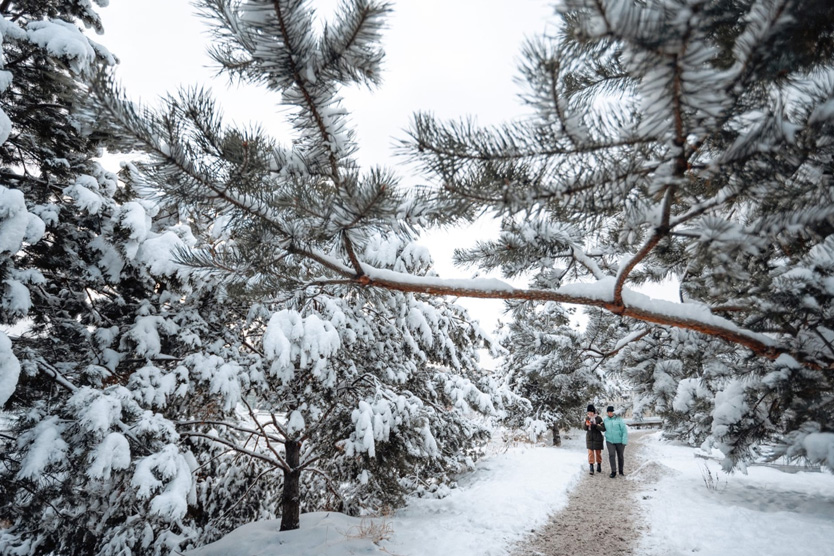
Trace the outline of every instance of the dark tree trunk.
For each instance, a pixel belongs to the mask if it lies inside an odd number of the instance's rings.
[[[561,446],[561,438],[558,426],[553,425],[552,429],[553,435],[553,445],[556,446]]]
[[[285,443],[285,456],[286,462],[292,469],[284,471],[284,480],[282,496],[281,511],[282,516],[280,530],[282,531],[298,529],[300,525],[300,472],[299,468],[301,443],[293,440],[287,440]]]

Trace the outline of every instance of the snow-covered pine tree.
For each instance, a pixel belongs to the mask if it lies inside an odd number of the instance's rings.
[[[502,360],[499,373],[510,391],[520,397],[502,405],[506,412],[505,422],[511,426],[526,430],[534,439],[549,429],[554,434],[554,443],[560,443],[560,429],[575,428],[584,414],[584,407],[604,392],[604,380],[596,372],[597,360],[588,350],[598,348],[602,342],[585,342],[583,333],[572,327],[569,316],[563,307],[554,303],[546,303],[540,306],[532,303],[517,303],[512,308],[512,320],[504,326],[499,336],[501,345],[507,350]]]
[[[175,424],[161,413],[198,397],[185,395],[205,390],[220,407],[234,390],[227,375],[207,372],[222,365],[238,368],[259,361],[240,344],[242,336],[234,326],[237,309],[223,302],[223,289],[205,281],[200,289],[186,285],[187,270],[172,263],[171,251],[196,241],[177,216],[122,185],[96,161],[107,135],[75,110],[89,94],[86,84],[99,67],[115,61],[105,48],[87,38],[78,25],[102,29],[89,1],[45,1],[0,3],[2,44],[0,208],[0,398],[2,430],[0,437],[0,554],[166,554],[203,534],[208,496],[239,495],[251,488],[248,467],[231,467],[216,449],[193,453],[176,432]],[[219,461],[241,478],[239,488],[209,488],[191,476],[198,456],[206,470]],[[253,511],[237,511],[238,523],[261,516],[256,503]],[[217,483],[227,478],[221,470],[213,474]]]
[[[493,410],[491,386],[478,369],[476,349],[483,344],[483,335],[460,307],[430,298],[423,301],[410,294],[347,290],[336,285],[309,288],[279,311],[264,306],[265,325],[262,340],[268,367],[248,395],[263,442],[268,438],[278,442],[277,454],[283,459],[282,530],[298,528],[299,512],[330,508],[355,514],[361,511],[377,511],[401,505],[404,494],[445,492],[454,475],[475,459],[479,445],[488,438],[488,431],[473,416],[490,414]],[[383,268],[395,268],[420,275],[431,267],[427,251],[395,239],[370,241],[361,255]]]
[[[398,291],[561,302],[600,307],[620,317],[689,330],[728,341],[765,362],[742,386],[763,387],[781,402],[753,404],[773,408],[768,418],[776,430],[791,433],[797,455],[804,444],[824,447],[805,454],[830,466],[831,406],[831,293],[826,285],[831,260],[830,145],[832,110],[832,17],[829,2],[789,0],[653,0],[648,2],[568,0],[559,4],[560,31],[527,45],[523,72],[534,117],[494,129],[480,129],[470,121],[443,125],[427,115],[417,117],[408,150],[438,182],[438,192],[403,192],[391,175],[378,169],[361,175],[350,155],[354,147],[337,91],[346,83],[376,83],[381,55],[376,40],[386,5],[363,1],[349,2],[321,35],[314,31],[312,12],[304,2],[255,0],[237,3],[215,0],[203,3],[218,25],[216,57],[230,74],[266,85],[294,109],[291,120],[298,137],[292,148],[273,148],[241,136],[213,143],[202,139],[212,120],[189,122],[189,113],[160,117],[144,137],[166,163],[160,167],[175,195],[227,206],[244,240],[220,256],[210,253],[209,262],[273,279],[289,287],[329,281]],[[492,279],[452,282],[378,269],[360,257],[365,239],[378,232],[408,236],[412,227],[467,220],[485,211],[502,216],[503,235],[458,258],[512,274],[533,273],[533,288],[523,290]],[[656,302],[627,287],[674,276],[680,279],[682,304]],[[728,392],[729,426],[751,405]],[[115,109],[132,128],[143,129],[122,109]]]
[[[230,2],[215,0],[201,3],[216,25],[215,56],[232,75],[258,82],[282,94],[282,101],[295,110],[290,120],[297,134],[292,147],[282,147],[260,130],[228,128],[208,93],[196,89],[168,98],[162,111],[141,110],[100,87],[95,120],[112,123],[111,136],[122,138],[120,149],[138,147],[151,155],[125,178],[137,187],[157,189],[186,216],[196,234],[211,245],[181,252],[181,261],[223,279],[230,294],[257,302],[248,316],[247,345],[262,352],[266,368],[248,374],[249,386],[241,395],[248,423],[234,417],[181,419],[178,434],[195,444],[217,444],[260,465],[259,478],[274,470],[282,482],[281,509],[282,529],[298,528],[300,512],[328,507],[353,512],[398,504],[404,492],[443,492],[453,473],[466,465],[487,432],[469,413],[489,414],[493,409],[491,386],[478,369],[476,349],[484,344],[484,335],[460,307],[409,293],[361,288],[357,283],[332,279],[326,268],[343,264],[330,253],[343,252],[357,266],[360,259],[388,272],[424,277],[432,275],[430,256],[410,242],[409,220],[421,206],[396,188],[393,178],[381,169],[360,175],[352,156],[356,146],[336,93],[343,84],[377,82],[380,54],[374,45],[387,5],[364,1],[348,2],[320,35],[312,30],[312,9],[304,2]]]
[[[624,348],[620,357],[609,364],[615,365],[633,386],[633,410],[636,416],[648,414],[660,416],[663,420],[664,433],[694,445],[700,445],[709,438],[714,424],[715,395],[741,374],[750,373],[750,365],[759,365],[762,361],[748,358],[732,345],[688,331],[655,327],[641,341],[632,343]],[[735,442],[737,452],[742,453],[750,446],[750,442],[741,443]],[[743,419],[753,419],[754,411]],[[759,441],[766,435],[757,435]]]
[[[57,205],[49,204],[55,192],[73,186],[79,178],[95,188],[107,186],[108,177],[90,160],[95,153],[94,147],[65,114],[77,88],[74,74],[90,70],[90,66],[114,62],[103,47],[90,41],[79,32],[75,25],[64,21],[78,21],[100,29],[97,16],[86,2],[45,2],[5,3],[0,4],[2,48],[2,81],[0,87],[0,154],[2,165],[0,188],[0,306],[3,326],[14,325],[32,306],[32,294],[43,290],[38,286],[45,281],[44,276],[24,261],[19,261],[18,251],[23,244],[33,245],[43,237],[46,225],[56,220]],[[19,363],[13,354],[6,333],[0,332],[0,349],[3,373],[0,377],[0,407],[7,402],[15,388],[20,371]],[[51,20],[46,18],[59,16],[64,19]]]
[[[136,288],[114,291],[123,261],[110,243],[103,239],[102,227],[117,228],[119,220],[113,197],[117,190],[116,179],[93,160],[99,153],[98,141],[71,109],[86,93],[82,82],[100,65],[114,63],[108,51],[81,33],[78,24],[101,30],[90,2],[2,2],[3,71],[0,191],[0,275],[2,279],[0,403],[3,407],[2,458],[0,496],[3,525],[0,541],[2,553],[35,554],[65,549],[91,553],[103,526],[102,491],[130,461],[130,442],[135,450],[143,448],[148,437],[165,435],[152,427],[131,434],[129,428],[143,413],[119,392],[104,393],[100,388],[111,378],[122,355],[114,344],[134,321],[128,304]]]
[[[428,115],[416,116],[407,150],[435,180],[449,212],[465,217],[488,210],[503,218],[502,237],[459,255],[459,261],[516,274],[522,269],[533,274],[534,291],[515,291],[514,296],[581,303],[656,326],[681,328],[729,341],[739,348],[727,359],[723,349],[713,352],[729,376],[703,389],[716,388],[710,433],[732,461],[744,456],[744,439],[789,435],[788,451],[834,467],[834,412],[831,370],[834,366],[831,272],[833,266],[832,137],[834,110],[834,7],[826,0],[626,0],[565,0],[559,3],[556,31],[525,46],[522,75],[532,117],[490,130],[471,122],[441,123]],[[663,350],[643,359],[641,365],[665,365],[651,357],[679,360],[680,373],[666,373],[673,396],[679,379],[704,380],[691,355]],[[671,278],[679,280],[681,305],[652,301],[628,288]],[[710,341],[698,340],[698,346],[715,347]],[[673,343],[686,352],[687,341]]]
[[[785,388],[776,381],[777,377],[787,378],[774,365],[751,357],[737,346],[690,331],[655,327],[640,342],[628,343],[617,357],[605,362],[606,373],[617,373],[632,385],[634,415],[657,415],[662,417],[665,435],[705,449],[719,448],[727,457],[724,463],[728,469],[733,463],[742,465],[752,456],[770,455],[776,457],[783,455],[806,457],[817,462],[825,461],[816,456],[819,445],[825,450],[828,436],[817,427],[806,424],[810,416],[784,409],[806,404],[809,398],[825,395],[825,385],[820,386],[809,375],[791,377],[791,388]],[[795,444],[807,439],[810,452],[796,452]],[[778,441],[776,449],[759,450],[761,442],[771,443]],[[805,390],[806,401],[800,402],[795,396]]]

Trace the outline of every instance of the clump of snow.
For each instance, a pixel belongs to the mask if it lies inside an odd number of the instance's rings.
[[[20,371],[20,365],[18,360],[12,350],[11,346],[11,342],[4,332],[0,331],[0,407],[2,407],[15,391],[18,382]]]
[[[76,408],[80,417],[79,422],[86,430],[104,435],[119,419],[121,415],[122,407],[120,400],[114,396],[103,394],[96,390],[84,386],[74,393],[69,402],[70,406]]]
[[[302,316],[297,312],[289,310],[282,310],[271,317],[264,334],[263,342],[266,358],[272,361],[271,372],[284,381],[293,380],[296,364],[299,369],[311,369],[313,376],[325,383],[330,383],[336,378],[327,369],[329,358],[335,355],[341,346],[341,342],[338,332],[332,324],[316,315]]]
[[[241,377],[244,376],[244,370],[238,363],[233,361],[227,362],[221,360],[221,364],[219,364],[211,375],[210,380],[210,393],[215,394],[220,394],[223,401],[223,408],[228,411],[234,407],[240,402],[242,389],[241,382]]]
[[[434,338],[432,326],[428,323],[430,319],[436,327],[438,318],[433,308],[429,305],[424,303],[416,302],[409,310],[407,318],[407,322],[410,329],[421,336],[423,343],[428,347],[432,347]]]
[[[21,463],[17,476],[20,479],[38,480],[50,465],[61,462],[64,458],[69,446],[62,437],[63,426],[57,416],[51,416],[41,421],[34,429],[23,434],[18,441],[19,448],[28,447],[26,455]]]
[[[45,230],[45,224],[40,218],[27,210],[23,193],[21,191],[0,186],[0,253],[5,253],[13,254],[20,250],[23,242],[34,243],[40,240]]]
[[[523,429],[531,442],[535,442],[541,438],[544,438],[545,434],[551,429],[546,422],[542,420],[530,417],[526,417],[524,423]]]
[[[649,460],[644,462],[628,474],[629,480],[634,480],[649,484],[653,484],[665,477],[679,474],[680,473],[665,465],[661,462]]]
[[[17,280],[11,279],[4,280],[4,286],[0,305],[7,314],[13,314],[26,315],[31,306],[31,298],[29,290],[24,284]]]
[[[0,108],[0,144],[5,143],[8,139],[11,133],[12,129],[12,123],[8,115]],[[7,71],[2,73],[8,73]]]
[[[734,380],[729,382],[724,389],[716,393],[715,398],[715,406],[713,412],[713,417],[712,430],[713,434],[719,437],[726,435],[728,433],[729,427],[739,422],[749,409],[746,402],[743,383],[739,380]]]
[[[697,399],[710,398],[710,392],[702,386],[700,378],[685,378],[678,383],[676,395],[672,402],[672,408],[676,411],[684,413],[690,410]]]
[[[126,469],[130,464],[130,448],[127,440],[121,433],[113,432],[106,436],[102,442],[91,455],[91,463],[87,471],[88,477],[100,479],[109,479],[111,475],[112,470]]]
[[[45,224],[47,226],[57,225],[59,221],[60,208],[57,204],[51,203],[45,203],[47,204],[35,205],[32,209],[32,213],[41,219]]]
[[[183,278],[187,277],[188,269],[176,263],[175,256],[178,250],[186,246],[180,237],[172,231],[167,231],[161,234],[153,234],[141,243],[136,253],[135,260],[144,263],[152,274],[160,276],[179,276]]]
[[[808,434],[803,440],[802,443],[807,459],[812,463],[827,463],[829,467],[834,468],[834,433],[826,432],[817,432]]]
[[[439,454],[438,446],[435,438],[427,422],[425,423],[420,431],[423,438],[423,448],[427,455],[431,457],[437,457]]]
[[[293,435],[293,433],[304,430],[305,426],[305,421],[300,411],[294,409],[291,413],[287,423],[287,432],[289,435]]]
[[[166,372],[156,366],[148,364],[138,369],[130,376],[130,387],[135,399],[144,405],[154,407],[163,407],[167,405],[169,397],[177,393],[178,377],[188,374],[185,368],[179,368],[172,372]]]
[[[99,187],[98,181],[91,176],[85,175],[79,175],[75,183],[65,188],[64,193],[72,198],[77,206],[91,214],[98,214],[102,207],[104,201],[98,191]]]
[[[119,332],[119,327],[114,325],[109,327],[103,327],[97,328],[94,334],[94,337],[98,346],[102,348],[111,346],[114,341],[118,336]]]
[[[46,50],[52,55],[67,60],[71,69],[77,73],[83,73],[89,71],[96,61],[97,54],[101,55],[109,64],[114,64],[115,60],[105,48],[89,40],[74,24],[57,19],[45,21],[33,21],[27,25],[27,34],[30,41]]]
[[[380,441],[388,441],[393,421],[391,407],[384,399],[372,404],[362,400],[358,403],[358,408],[353,410],[351,418],[356,430],[351,436],[353,442],[348,444],[348,454],[353,454],[355,450],[359,452],[367,452],[369,457],[375,457],[375,442]]]
[[[787,435],[779,451],[790,460],[795,460],[799,458],[805,458],[808,462],[825,466],[830,470],[834,470],[834,433],[822,431],[819,423],[811,421],[805,423],[796,430]]]
[[[159,333],[161,331],[167,334],[172,334],[176,332],[178,328],[176,324],[169,320],[159,316],[150,315],[136,317],[134,324],[128,332],[124,335],[124,339],[132,340],[135,344],[134,350],[139,355],[150,359],[161,353],[161,341]]]
[[[464,414],[469,413],[474,405],[482,414],[495,414],[495,408],[492,402],[490,395],[482,391],[469,379],[460,375],[440,373],[436,375],[444,381],[444,390],[454,402],[454,407]]]
[[[110,281],[117,282],[125,265],[125,262],[118,250],[111,244],[106,241],[103,237],[100,236],[93,239],[90,243],[90,247],[101,253],[101,257],[98,262],[98,266]]]
[[[659,361],[655,363],[652,377],[654,382],[653,389],[654,393],[660,393],[668,395],[673,395],[677,389],[677,381],[676,377],[680,376],[681,372],[681,365],[680,361],[671,360],[673,361]]]
[[[161,451],[144,458],[138,462],[131,482],[132,486],[137,489],[137,497],[144,499],[151,498],[151,511],[168,520],[175,521],[185,516],[188,506],[188,501],[192,496],[193,485],[190,467],[185,457],[180,453],[175,445],[168,445]]]
[[[122,206],[118,216],[121,225],[129,231],[129,237],[132,241],[126,246],[127,256],[131,259],[135,257],[136,253],[142,241],[144,241],[151,229],[151,217],[147,213],[143,205],[135,201],[131,201],[126,203]]]

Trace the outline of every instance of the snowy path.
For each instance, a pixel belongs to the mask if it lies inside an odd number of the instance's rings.
[[[442,498],[415,498],[393,515],[375,518],[347,516],[330,511],[302,514],[300,530],[279,532],[279,520],[265,520],[244,525],[216,542],[187,553],[193,556],[344,556],[350,554],[372,556],[555,556],[568,555],[713,556],[794,556],[798,554],[831,554],[831,540],[834,536],[834,475],[828,472],[786,473],[767,467],[750,468],[747,473],[724,474],[716,469],[719,463],[695,458],[693,448],[662,440],[660,432],[633,432],[626,453],[626,479],[610,479],[605,471],[590,478],[586,470],[583,432],[575,431],[563,437],[563,447],[515,445],[480,460],[473,471],[462,476],[459,485]],[[703,474],[707,465],[720,482],[720,489],[707,489]]]
[[[643,460],[643,452],[640,441],[645,432],[635,432],[630,435],[630,441],[626,450],[625,469],[626,477],[609,478],[608,453],[603,453],[603,471],[592,476],[586,473],[570,496],[567,507],[551,517],[547,524],[538,530],[533,537],[516,547],[513,556],[564,556],[578,554],[632,554],[644,527],[636,494],[646,487],[646,482],[655,479],[644,472],[647,468]]]

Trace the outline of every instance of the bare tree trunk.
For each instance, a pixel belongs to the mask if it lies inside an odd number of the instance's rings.
[[[553,445],[559,447],[557,446],[561,446],[561,438],[558,426],[554,425],[552,428],[553,436]]]
[[[299,529],[300,523],[300,471],[299,467],[301,442],[287,439],[285,443],[285,450],[286,462],[289,466],[290,470],[284,470],[284,480],[281,507],[282,513],[280,531]]]

